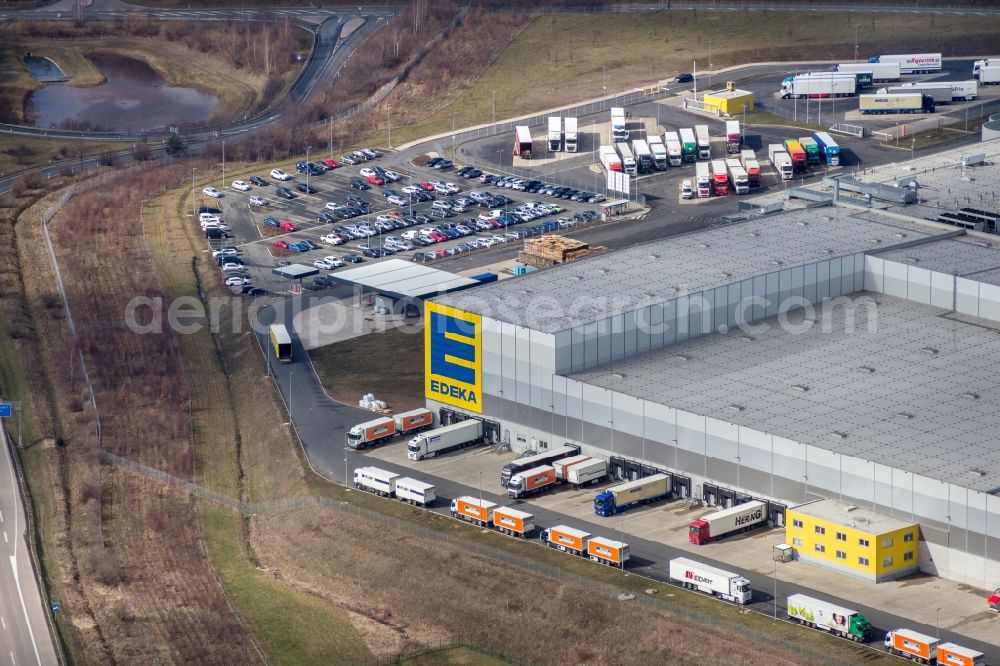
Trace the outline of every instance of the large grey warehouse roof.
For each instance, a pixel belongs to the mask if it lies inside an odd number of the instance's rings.
[[[330,277],[336,282],[350,286],[360,286],[363,290],[383,294],[397,298],[426,298],[474,286],[480,283],[476,280],[420,264],[398,259],[392,259],[384,261],[377,261],[362,267],[354,268],[333,273]]]
[[[781,269],[878,248],[887,248],[918,239],[944,235],[947,231],[921,226],[867,210],[831,206],[818,209],[798,210],[714,229],[666,238],[485,286],[467,294],[451,294],[436,301],[496,319],[551,333],[595,321],[638,306],[672,299],[684,292],[696,292]]]
[[[879,257],[924,269],[949,274],[953,274],[989,284],[1000,285],[1000,238],[989,240],[983,237],[960,236],[955,238],[935,240],[913,246],[874,253]]]
[[[887,296],[862,292],[854,296],[875,303],[876,327],[869,329],[869,309],[857,306],[853,333],[848,331],[844,307],[817,307],[816,324],[804,332],[783,331],[776,320],[768,320],[769,330],[748,335],[736,330],[728,335],[713,334],[573,375],[582,382],[776,435],[985,492],[1000,489],[1000,345],[1000,327],[994,322],[954,316],[943,310]],[[821,326],[825,308],[829,308],[831,326]],[[802,322],[802,314],[788,317],[792,323]]]

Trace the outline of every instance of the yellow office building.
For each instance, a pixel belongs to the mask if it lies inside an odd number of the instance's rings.
[[[919,557],[918,550],[919,528],[917,524],[831,499],[820,499],[788,509],[786,513],[786,542],[791,544],[797,558],[857,578],[876,583],[901,577],[917,571]]]
[[[717,111],[722,114],[726,114],[734,117],[745,112],[752,112],[754,108],[754,97],[752,92],[738,89],[731,83],[727,83],[727,89],[708,92],[704,93],[703,100],[706,111],[713,112]]]

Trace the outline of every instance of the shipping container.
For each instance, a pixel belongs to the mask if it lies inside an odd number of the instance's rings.
[[[573,465],[569,469],[565,481],[571,485],[576,486],[588,485],[596,483],[607,476],[607,463],[604,459],[592,458],[588,461]]]
[[[867,73],[871,73],[872,83],[879,82],[890,82],[899,81],[901,77],[901,72],[899,63],[895,62],[889,62],[885,63],[850,63],[837,65],[837,72]]]
[[[724,160],[714,160],[710,163],[712,174],[712,194],[715,196],[724,196],[728,195],[729,184],[727,167]]]
[[[632,149],[636,164],[638,173],[643,174],[653,173],[655,166],[653,159],[653,155],[646,140],[642,139],[636,139],[632,141]]]
[[[681,144],[682,158],[682,162],[695,162],[698,157],[698,146],[694,131],[690,128],[680,128],[678,132]]]
[[[473,418],[419,434],[410,440],[407,447],[407,457],[411,460],[421,460],[428,457],[432,457],[481,442],[483,435],[482,420]]]
[[[786,139],[784,143],[785,152],[791,157],[793,173],[807,173],[807,157],[805,151],[796,139]]]
[[[798,141],[801,147],[805,150],[808,164],[820,164],[821,158],[819,147],[816,141],[811,137],[799,137]]]
[[[394,415],[394,424],[397,434],[413,433],[432,426],[434,422],[433,412],[423,408],[419,408]]]
[[[780,93],[783,99],[813,98],[845,97],[855,95],[857,91],[856,78],[853,74],[828,74],[824,76],[791,76],[782,81]]]
[[[646,139],[653,157],[654,167],[658,170],[664,170],[669,167],[668,153],[661,137],[655,134]]]
[[[926,53],[924,54],[904,54],[880,55],[869,58],[869,63],[899,63],[901,74],[912,74],[938,72],[942,70],[942,53]]]
[[[831,136],[826,132],[815,132],[813,137],[817,144],[821,154],[825,160],[828,166],[839,166],[840,162],[840,150],[839,146]]]
[[[978,97],[978,81],[974,79],[965,81],[936,81],[910,82],[887,87],[888,92],[921,92],[932,95],[936,103],[948,103],[952,101],[970,101]],[[933,95],[926,91],[934,91]]]
[[[935,105],[946,104],[951,104],[952,95],[950,86],[944,87],[926,86],[922,84],[912,83],[906,83],[899,85],[877,90],[875,94],[882,95],[909,94],[913,94],[917,93],[928,96],[934,100]]]
[[[637,175],[637,169],[636,162],[628,143],[624,142],[619,142],[615,144],[615,149],[621,159],[622,171],[630,175]]]
[[[629,137],[629,132],[627,128],[625,112],[623,108],[617,107],[611,107],[611,130],[613,141],[618,142],[627,141]]]
[[[697,197],[702,198],[711,196],[711,177],[708,163],[700,162],[696,164],[696,177]]]
[[[740,124],[739,120],[728,120],[725,124],[727,153],[732,154],[739,154],[742,144],[742,136]]]
[[[678,132],[665,132],[664,139],[666,145],[668,157],[668,162],[670,166],[681,166],[683,159],[683,150],[680,138]]]
[[[711,160],[711,145],[709,129],[707,125],[696,125],[694,129],[696,138],[698,154],[698,159],[703,160]]]
[[[928,96],[918,93],[897,93],[895,94],[882,94],[863,95],[859,97],[859,109],[861,113],[866,114],[922,113],[932,113],[934,109],[933,99]]]
[[[725,160],[729,180],[736,194],[745,194],[749,193],[749,180],[747,172],[744,168],[739,159],[734,158],[730,158]]]
[[[978,651],[963,647],[950,642],[939,645],[937,651],[937,660],[938,666],[985,666],[985,657],[983,653]]]
[[[513,536],[526,537],[533,531],[535,527],[532,514],[516,509],[509,507],[496,507],[493,512],[493,520],[495,528],[501,532]]]
[[[590,559],[597,562],[613,566],[624,567],[624,563],[628,561],[630,555],[628,543],[607,539],[603,537],[592,537],[587,542],[587,554]]]
[[[532,138],[528,126],[515,126],[515,140],[513,150],[513,155],[521,157],[523,159],[530,159],[532,154]]]
[[[940,640],[909,629],[898,629],[887,633],[884,639],[884,645],[889,653],[926,664],[932,663],[932,658],[936,659],[937,647]]]
[[[578,123],[576,117],[566,117],[564,120],[564,151],[574,153],[578,151]]]
[[[557,116],[550,116],[548,119],[548,134],[547,138],[548,144],[548,150],[551,152],[558,152],[562,150],[562,118]]]
[[[622,171],[622,167],[621,160],[613,146],[600,146],[599,154],[601,163],[607,171]]]

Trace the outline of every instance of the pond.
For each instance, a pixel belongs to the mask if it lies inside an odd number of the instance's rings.
[[[29,113],[37,127],[118,131],[139,131],[157,129],[172,125],[198,122],[207,119],[218,105],[218,97],[192,88],[168,85],[153,68],[143,61],[111,53],[95,53],[87,56],[106,79],[106,83],[92,87],[75,87],[60,83],[51,83],[31,94],[28,101]]]
[[[24,58],[25,64],[34,78],[42,81],[51,80],[65,80],[66,76],[56,63],[49,59],[44,57],[34,56],[29,53]]]

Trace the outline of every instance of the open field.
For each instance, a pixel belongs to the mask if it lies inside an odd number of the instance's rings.
[[[78,160],[102,155],[106,153],[132,149],[135,144],[122,142],[75,141],[64,139],[46,139],[31,137],[19,137],[0,134],[0,177],[27,168],[47,165],[52,162],[67,160]]]
[[[422,406],[424,357],[423,335],[404,332],[395,328],[339,342],[310,351],[310,357],[324,387],[336,400],[354,405],[366,393],[372,392],[395,412]]]
[[[754,62],[814,59],[853,61],[856,25],[861,54],[943,51],[946,55],[989,53],[996,50],[996,36],[1000,31],[1000,17],[858,13],[790,12],[722,12],[679,10],[643,15],[641,20],[630,14],[583,14],[539,16],[502,52],[489,69],[453,101],[412,126],[393,130],[393,142],[398,143],[450,130],[453,116],[457,128],[491,121],[493,91],[496,90],[496,118],[508,118],[597,97],[617,91],[653,83],[692,69],[694,60],[700,73],[712,62],[713,69]]]
[[[408,666],[503,666],[509,662],[481,653],[472,648],[464,647],[455,647],[436,650],[405,659],[401,662]]]

